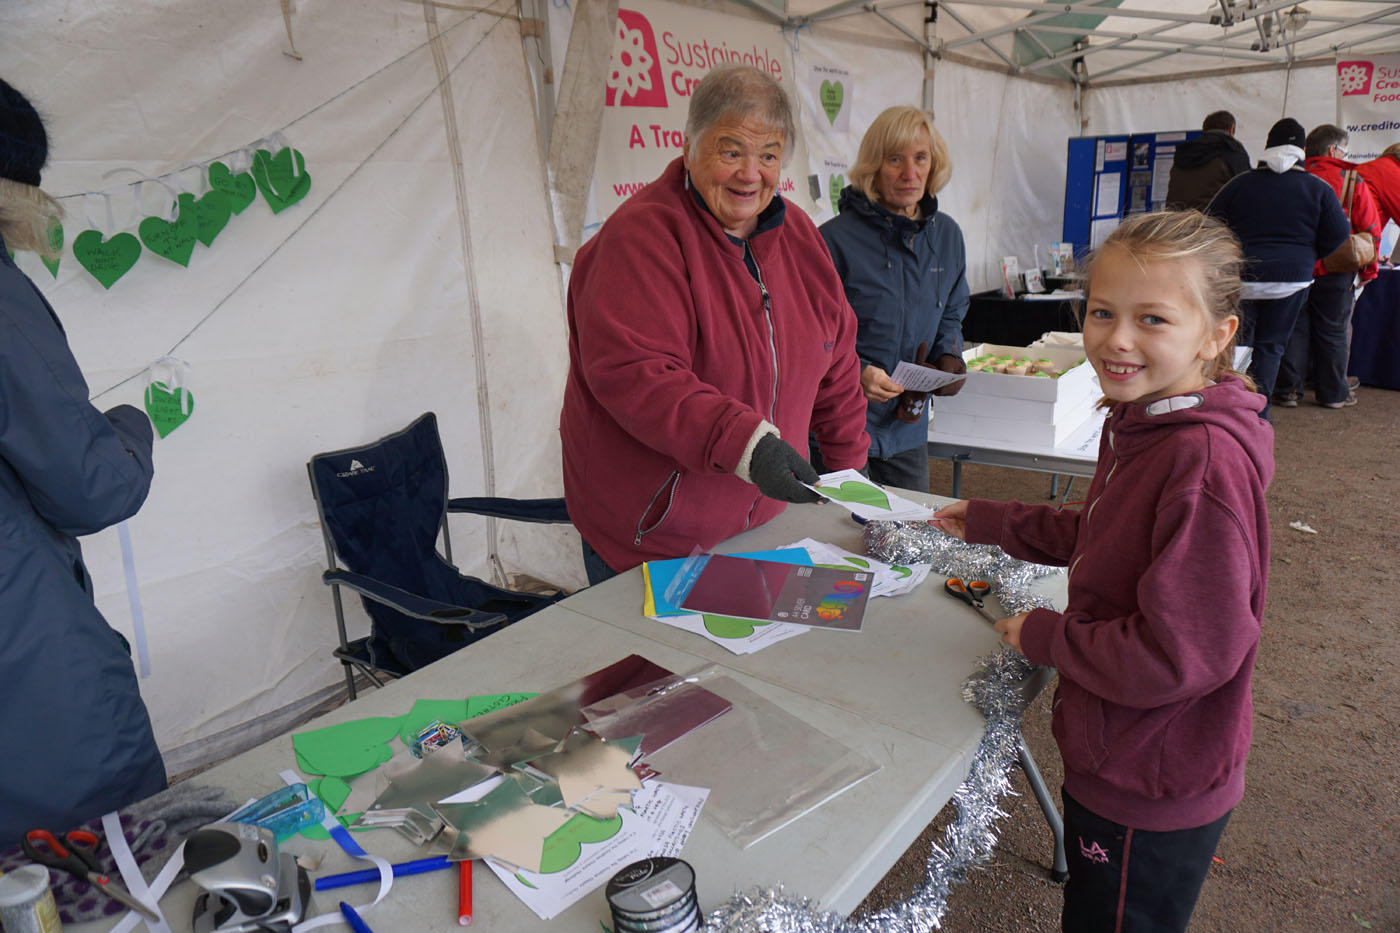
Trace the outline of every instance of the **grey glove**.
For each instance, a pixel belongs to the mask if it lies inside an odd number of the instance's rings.
[[[813,503],[821,501],[821,497],[800,483],[815,484],[820,477],[811,464],[792,447],[775,434],[770,433],[763,436],[755,446],[750,460],[749,473],[753,482],[765,496],[778,500],[793,503]]]

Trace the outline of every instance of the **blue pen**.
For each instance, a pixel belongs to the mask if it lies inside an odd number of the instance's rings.
[[[379,869],[367,869],[320,877],[315,880],[314,888],[319,891],[352,885],[380,881]],[[451,867],[453,863],[443,856],[437,856],[391,865],[393,877],[404,876],[444,869]]]
[[[339,904],[340,910],[350,928],[355,933],[374,933],[359,915],[348,903],[341,901]]]

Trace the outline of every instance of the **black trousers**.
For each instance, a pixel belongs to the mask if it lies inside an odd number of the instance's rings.
[[[1066,852],[1069,870],[1062,915],[1062,928],[1065,933],[1180,933],[1185,930],[1230,813],[1203,827],[1163,832],[1140,831],[1108,820],[1085,809],[1062,789]]]
[[[1350,321],[1353,308],[1353,273],[1318,276],[1308,291],[1307,301],[1295,324],[1278,373],[1275,392],[1301,391],[1311,364],[1316,398],[1319,403],[1333,403],[1345,400],[1349,393],[1346,378],[1350,344]]]

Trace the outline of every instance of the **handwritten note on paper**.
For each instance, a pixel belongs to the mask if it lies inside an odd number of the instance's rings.
[[[903,386],[906,390],[928,392],[965,379],[965,375],[946,372],[901,360],[889,376],[893,381]]]

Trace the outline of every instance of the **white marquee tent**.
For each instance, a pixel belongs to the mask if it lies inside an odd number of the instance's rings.
[[[599,218],[589,199],[617,0],[281,0],[69,0],[63,3],[0,3],[0,73],[40,107],[52,137],[44,187],[64,204],[67,241],[92,228],[109,237],[167,209],[174,193],[203,194],[210,162],[245,169],[254,150],[293,147],[313,181],[305,198],[276,215],[259,198],[181,266],[148,252],[108,289],[80,266],[67,245],[55,275],[26,253],[16,259],[55,304],[98,406],[141,404],[151,365],[171,356],[185,365],[195,413],[157,445],[155,487],[129,527],[135,586],[130,594],[115,528],[83,542],[104,615],[135,641],[138,604],[151,670],[141,685],[172,774],[274,734],[340,690],[329,593],[320,581],[324,553],[303,465],[312,453],[368,441],[436,410],[452,473],[452,495],[560,495],[558,413],[567,361],[563,295],[570,252]],[[990,282],[995,259],[1059,239],[1068,136],[1194,128],[1209,110],[1232,109],[1246,147],[1257,153],[1269,124],[1286,113],[1308,126],[1336,119],[1336,56],[1400,44],[1400,3],[1258,0],[1171,2],[862,1],[689,3],[685,13],[766,33],[800,69],[805,60],[837,62],[864,82],[849,119],[853,141],[884,105],[927,102],[953,149],[954,176],[940,203],[965,229],[973,289]],[[469,573],[520,571],[572,587],[583,583],[575,533],[453,517],[454,554]],[[801,148],[791,172],[806,173]]]

